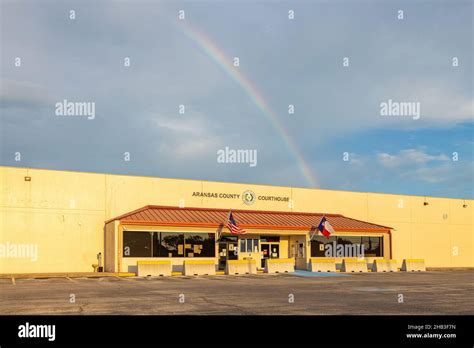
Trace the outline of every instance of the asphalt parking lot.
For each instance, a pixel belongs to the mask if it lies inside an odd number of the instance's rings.
[[[214,315],[219,314],[248,315],[315,315],[406,314],[474,314],[474,270],[459,271],[434,271],[419,273],[375,273],[329,276],[304,276],[293,274],[267,274],[232,276],[169,277],[133,278],[116,277],[88,278],[17,279],[14,285],[10,279],[0,279],[0,315],[47,314],[155,314],[159,315],[186,314]]]

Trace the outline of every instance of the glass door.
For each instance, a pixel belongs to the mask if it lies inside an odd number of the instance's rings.
[[[264,268],[265,266],[266,259],[270,258],[270,244],[266,243],[261,243],[261,256],[262,254],[261,263],[261,268]]]
[[[261,263],[261,268],[264,268],[265,266],[266,259],[271,258],[269,259],[275,258],[275,259],[279,258],[279,243],[267,243],[263,242],[262,244],[261,242],[261,256],[262,254]]]
[[[270,258],[279,258],[279,244],[270,244]]]
[[[220,242],[222,243],[219,243],[218,252],[219,258],[218,269],[220,270],[224,270],[226,266],[227,254],[227,243],[223,242],[225,243]]]
[[[227,260],[234,260],[238,259],[238,251],[237,242],[221,242],[220,241],[218,250],[219,260],[219,264],[218,269],[221,270],[225,270]]]
[[[237,260],[238,258],[238,246],[237,242],[231,242],[227,243],[227,259],[230,260]]]

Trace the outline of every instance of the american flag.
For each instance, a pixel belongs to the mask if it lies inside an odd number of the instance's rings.
[[[230,210],[228,217],[227,224],[226,222],[226,227],[228,227],[232,235],[233,234],[245,234],[246,232],[246,231],[238,227],[236,222],[233,217],[232,213]]]

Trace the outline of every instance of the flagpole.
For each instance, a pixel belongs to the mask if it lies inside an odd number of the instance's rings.
[[[310,237],[309,242],[311,242],[313,237],[314,237],[314,236],[316,232],[317,228],[314,228],[314,225],[312,229],[310,229]]]
[[[226,222],[225,223],[222,227],[220,233],[219,232],[217,241],[220,241],[221,237],[223,233],[223,229],[225,226],[225,225],[229,220],[230,215],[231,211],[231,209],[229,209],[229,211]]]
[[[229,208],[229,212],[227,218],[227,222],[229,222],[232,210],[232,208]]]
[[[316,227],[314,232],[311,236],[310,234],[310,242],[311,242],[315,234],[316,235],[318,232],[318,228]],[[323,215],[321,219],[319,224],[317,225],[319,226],[323,220],[324,218],[325,220],[325,216]]]

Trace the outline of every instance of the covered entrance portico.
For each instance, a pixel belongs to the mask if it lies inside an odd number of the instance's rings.
[[[224,233],[218,241],[219,247],[219,270],[224,270],[227,260],[255,260],[258,269],[263,270],[267,259],[280,259],[293,258],[297,269],[306,269],[307,265],[306,256],[307,258],[307,236],[303,234],[297,234],[293,231],[265,231],[258,234],[254,233],[250,233],[239,235],[232,235],[229,233]]]
[[[307,270],[311,257],[326,256],[324,252],[330,240],[317,233],[311,242],[310,236],[324,215],[336,232],[331,238],[335,239],[331,245],[361,244],[370,257],[390,258],[391,237],[390,228],[334,214],[241,210],[233,210],[233,215],[239,227],[245,230],[245,234],[232,234],[225,226],[229,210],[210,208],[183,208],[171,206],[147,206],[106,221],[105,231],[105,264],[107,272],[136,272],[138,263],[146,261],[171,265],[173,274],[183,272],[185,265],[209,265],[213,267],[212,272],[225,270],[229,260],[235,264],[244,264],[246,260],[256,268],[262,270],[268,264],[274,265],[284,263],[289,264],[293,263],[296,269]]]

